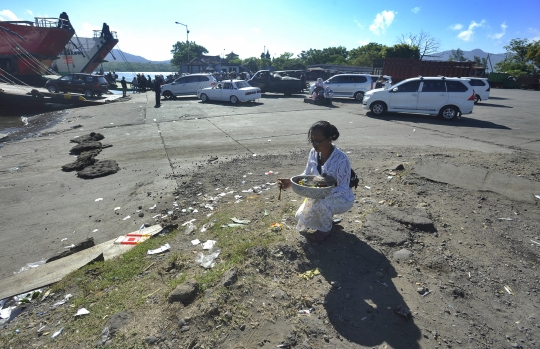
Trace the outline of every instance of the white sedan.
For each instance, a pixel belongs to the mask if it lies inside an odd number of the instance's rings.
[[[239,102],[244,102],[256,100],[261,98],[261,91],[259,88],[253,87],[247,82],[243,80],[226,80],[219,83],[215,86],[198,90],[197,93],[198,98],[203,102],[212,101],[229,101],[233,104],[237,104]]]

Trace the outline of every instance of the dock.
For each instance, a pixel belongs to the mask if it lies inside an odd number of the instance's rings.
[[[61,93],[49,93],[46,89],[21,85],[15,85],[4,83],[0,83],[0,102],[3,103],[9,102],[22,103],[34,103],[43,104],[47,103],[62,104],[69,104],[75,106],[89,106],[102,105],[116,100],[123,97],[121,95],[109,94],[102,95],[101,97],[93,97],[90,99],[86,99],[82,94],[70,93],[65,94]]]

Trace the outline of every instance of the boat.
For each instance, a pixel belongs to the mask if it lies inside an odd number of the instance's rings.
[[[85,73],[92,74],[101,63],[106,62],[105,58],[110,51],[116,46],[119,41],[116,32],[111,32],[104,26],[103,30],[93,30],[93,38],[80,38],[76,35],[68,42],[58,58],[52,64],[51,69],[61,75],[65,75],[71,73]]]
[[[64,11],[59,18],[52,18],[36,17],[34,22],[30,21],[0,21],[0,77],[17,76],[22,77],[46,74],[54,60],[56,60],[59,54],[75,33],[66,13]]]

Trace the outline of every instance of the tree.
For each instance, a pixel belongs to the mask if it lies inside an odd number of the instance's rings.
[[[456,61],[460,62],[462,61],[466,61],[466,59],[464,56],[464,51],[463,51],[459,48],[456,49],[458,50],[451,50],[451,54],[449,58],[449,61]]]
[[[188,46],[189,48],[189,59],[192,60],[193,58],[200,57],[204,54],[208,53],[208,51],[205,47],[198,45],[194,42],[189,42],[189,46],[187,42],[181,42],[179,41],[173,45],[173,49],[171,51],[173,57],[171,60],[171,64],[179,68],[183,63],[188,61]]]
[[[442,55],[439,51],[441,45],[439,39],[435,38],[429,33],[422,30],[417,34],[407,33],[409,34],[402,34],[398,39],[398,44],[406,44],[418,47],[420,55],[420,59],[423,59],[424,56],[436,57],[440,57]]]
[[[399,58],[416,59],[420,59],[420,53],[418,47],[407,44],[396,44],[390,47],[385,47],[382,51],[383,56],[386,58]]]
[[[529,43],[528,39],[521,39],[517,38],[511,40],[509,44],[503,47],[507,50],[508,56],[502,61],[498,62],[495,66],[496,70],[500,72],[507,72],[512,75],[519,76],[524,74],[533,73],[537,70],[529,58],[529,52],[533,52],[535,48],[531,49],[534,43]]]
[[[244,60],[243,59],[242,65],[246,67],[249,71],[254,72],[255,72],[261,69],[259,69],[260,63],[260,59],[259,59],[255,57],[250,57]]]
[[[526,56],[527,59],[535,64],[537,68],[540,68],[540,40],[532,42],[529,46],[529,49]]]
[[[326,48],[322,50],[314,49],[310,49],[307,51],[302,51],[299,56],[300,60],[306,65],[323,64],[345,64],[347,60],[348,56],[348,52],[346,48],[342,46],[332,47]]]
[[[523,39],[515,38],[517,39],[512,39],[508,45],[504,46],[507,52],[512,54],[511,60],[517,63],[525,63],[528,61],[527,56],[530,44],[529,45],[528,39]]]
[[[474,61],[480,66],[487,68],[487,58],[482,58],[478,56],[474,55]]]
[[[364,45],[350,51],[349,52],[348,64],[360,66],[373,66],[373,61],[376,59],[380,59],[384,58],[382,51],[387,46],[372,42]]]

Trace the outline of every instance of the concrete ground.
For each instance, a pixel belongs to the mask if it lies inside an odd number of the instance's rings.
[[[42,136],[4,144],[0,149],[0,245],[4,249],[0,255],[0,278],[6,278],[26,264],[50,257],[70,245],[91,236],[99,243],[137,229],[144,223],[153,221],[150,216],[138,217],[139,206],[147,208],[157,204],[156,210],[171,206],[173,190],[182,185],[181,175],[194,171],[211,157],[216,156],[222,161],[238,156],[286,153],[297,149],[308,151],[307,130],[317,120],[327,120],[336,125],[342,135],[336,143],[340,148],[352,151],[361,147],[388,148],[398,152],[400,147],[439,147],[497,153],[508,153],[518,149],[534,152],[540,151],[540,125],[537,120],[538,91],[492,89],[492,98],[475,106],[473,113],[458,120],[449,122],[435,117],[409,114],[391,114],[380,117],[369,116],[357,101],[337,98],[332,108],[303,103],[303,95],[288,97],[272,94],[267,95],[257,102],[233,106],[227,103],[203,104],[194,97],[182,97],[175,100],[162,100],[162,108],[154,108],[154,93],[130,95],[129,99],[123,102],[74,109],[64,115],[63,122],[42,132]],[[69,152],[73,144],[68,140],[92,132],[101,132],[106,138],[101,142],[114,145],[106,149],[96,158],[116,160],[121,169],[117,174],[90,180],[78,179],[74,172],[63,172],[60,167],[75,160]],[[352,166],[361,169],[361,162]],[[71,129],[79,123],[83,127]]]

